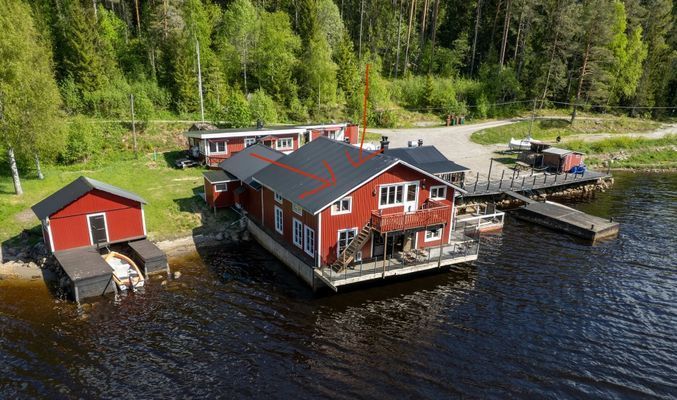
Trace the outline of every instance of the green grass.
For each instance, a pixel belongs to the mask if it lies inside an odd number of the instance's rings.
[[[30,230],[32,240],[39,239],[40,233],[39,222],[30,209],[31,206],[72,181],[81,175],[97,179],[136,193],[145,199],[148,203],[145,207],[145,214],[149,238],[157,240],[186,236],[199,230],[220,226],[224,226],[225,222],[233,219],[233,214],[229,211],[219,211],[216,217],[206,206],[203,200],[194,194],[203,190],[202,168],[179,170],[170,166],[178,152],[173,153],[158,153],[158,160],[153,160],[152,154],[143,156],[138,160],[119,160],[98,166],[81,165],[66,167],[49,166],[44,169],[45,179],[40,181],[34,177],[23,177],[22,182],[24,192],[22,196],[15,196],[11,176],[0,176],[0,242],[15,237],[25,229]]]
[[[572,127],[567,119],[553,119],[535,120],[531,129],[531,136],[535,139],[547,141],[554,141],[558,135],[563,138],[568,136],[586,134],[617,133],[640,132],[658,129],[662,124],[654,121],[622,117],[606,117],[602,119],[577,119]],[[486,129],[471,134],[471,140],[480,144],[507,144],[511,138],[524,138],[529,132],[531,121],[522,121],[517,123]]]
[[[675,149],[677,145],[677,135],[672,134],[658,139],[651,139],[639,137],[616,137],[590,142],[577,140],[566,143],[563,147],[586,153],[586,163],[590,165],[602,165],[606,160],[614,158],[611,166],[619,168],[677,168],[677,153]]]
[[[608,138],[595,141],[590,141],[574,140],[566,142],[561,146],[569,149],[586,153],[587,154],[594,154],[607,153],[624,150],[649,149],[664,146],[677,146],[677,135],[671,134],[658,139],[653,139],[638,137],[629,137],[625,136]]]

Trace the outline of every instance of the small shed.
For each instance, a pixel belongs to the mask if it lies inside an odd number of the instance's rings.
[[[211,170],[203,172],[204,180],[205,200],[211,208],[216,208],[229,207],[233,205],[233,198],[234,192],[240,184],[238,179],[234,176],[220,169],[218,170]]]
[[[583,153],[577,152],[570,150],[552,147],[542,150],[543,159],[542,160],[543,166],[555,171],[559,173],[564,172],[568,172],[583,163]]]
[[[41,221],[44,241],[52,253],[67,250],[92,246],[101,246],[145,238],[147,234],[143,207],[146,201],[137,195],[114,186],[82,176],[72,182],[32,207],[35,214]]]

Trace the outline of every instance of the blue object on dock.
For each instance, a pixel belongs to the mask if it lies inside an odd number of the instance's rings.
[[[575,166],[568,171],[569,173],[578,174],[584,174],[586,170],[586,167],[583,165],[578,165],[580,166]]]

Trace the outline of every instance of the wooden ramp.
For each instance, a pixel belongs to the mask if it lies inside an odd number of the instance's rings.
[[[76,301],[89,297],[99,296],[116,291],[115,284],[112,280],[112,269],[104,260],[96,248],[92,247],[88,247],[55,252],[54,255],[63,270],[70,280],[70,284],[73,298]]]
[[[591,215],[557,203],[546,201],[548,202],[532,202],[516,210],[517,217],[537,224],[561,231],[589,240],[593,242],[597,240],[617,236],[619,229],[619,223],[609,220]]]
[[[530,204],[535,202],[535,201],[527,197],[517,193],[513,191],[504,191],[505,194],[518,200],[525,202],[526,204]]]

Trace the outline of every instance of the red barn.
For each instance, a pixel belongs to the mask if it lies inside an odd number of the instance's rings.
[[[111,185],[81,176],[77,179],[32,207],[34,212],[41,222],[45,244],[53,252],[92,246],[98,246],[146,238],[146,227],[143,206],[147,202],[137,195]]]
[[[363,155],[372,157],[359,164],[352,164],[349,159],[358,160],[361,155],[359,149],[346,143],[320,137],[295,152],[277,161],[291,168],[270,165],[254,175],[254,180],[262,186],[260,213],[249,213],[249,229],[259,241],[314,288],[316,277],[335,289],[341,285],[423,270],[477,259],[478,242],[453,230],[455,196],[464,191],[453,184],[409,163],[386,153],[373,156],[368,152]]]
[[[543,165],[558,173],[570,172],[574,167],[580,166],[583,162],[583,153],[577,152],[570,150],[552,147],[542,150],[543,159],[542,157]]]

